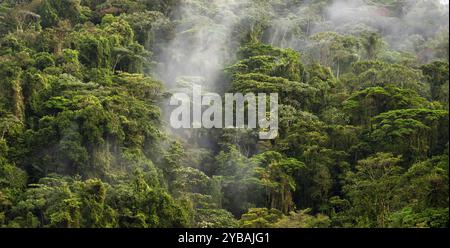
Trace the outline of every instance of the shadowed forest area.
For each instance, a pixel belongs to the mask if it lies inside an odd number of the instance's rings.
[[[429,0],[74,0],[0,0],[0,227],[25,228],[158,228],[181,227],[333,228],[346,227],[378,228],[421,227],[440,228],[449,226],[449,16],[448,1]],[[199,84],[208,92],[279,93],[279,136],[272,140],[259,140],[257,129],[172,129],[168,122],[170,111],[168,100],[172,93]]]

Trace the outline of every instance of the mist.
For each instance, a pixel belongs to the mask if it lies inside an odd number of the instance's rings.
[[[448,28],[449,23],[448,18],[448,8],[442,5],[439,0],[410,1],[402,8],[394,6],[379,4],[367,4],[372,1],[354,0],[335,0],[332,5],[328,7],[326,11],[328,19],[333,25],[336,31],[342,33],[352,33],[352,27],[363,24],[372,29],[379,32],[392,49],[400,51],[411,51],[415,49],[413,42],[410,42],[411,38],[420,44],[435,36],[438,32]],[[392,9],[398,12],[394,14]]]
[[[232,43],[231,36],[233,29],[245,14],[245,6],[249,3],[245,0],[203,0],[197,1],[187,0],[182,2],[174,14],[175,23],[177,24],[175,32],[175,38],[167,45],[160,59],[158,69],[158,74],[165,83],[167,88],[172,89],[179,87],[189,86],[192,83],[198,84],[209,90],[216,90],[217,82],[226,63],[231,61],[229,50],[237,48]]]
[[[269,4],[259,0],[183,0],[174,12],[173,17],[176,25],[174,38],[167,44],[158,60],[158,67],[157,74],[169,89],[196,83],[209,90],[218,90],[218,86],[222,86],[220,80],[223,68],[232,63],[239,43],[233,36],[233,30],[242,22],[251,17],[270,23],[264,32],[262,40],[267,43],[284,48],[292,48],[304,53],[308,49],[308,45],[312,42],[309,37],[317,33],[330,31],[345,35],[349,34],[356,35],[364,31],[372,31],[380,34],[391,50],[403,52],[415,52],[439,34],[448,33],[449,21],[448,1],[438,0],[420,0],[408,1],[404,6],[395,6],[367,0],[334,0],[325,5],[326,1],[275,1]]]
[[[303,63],[315,62],[310,49],[318,42],[310,38],[314,35],[323,32],[334,32],[344,35],[351,35],[357,37],[364,32],[374,32],[380,35],[385,46],[383,50],[405,53],[419,54],[423,63],[436,59],[436,52],[431,48],[433,44],[448,39],[449,16],[448,1],[432,0],[418,0],[410,1],[398,6],[383,4],[379,1],[359,0],[343,0],[321,1],[314,0],[296,1],[287,0],[279,1],[245,0],[183,0],[171,14],[175,25],[174,38],[166,44],[158,58],[157,75],[170,93],[180,92],[191,93],[193,84],[201,85],[204,92],[224,93],[230,88],[222,70],[236,61],[236,54],[242,41],[240,37],[235,37],[238,29],[242,34],[242,28],[249,29],[243,32],[253,32],[253,23],[263,23],[260,38],[262,42],[283,48],[291,48],[300,52],[303,56]],[[162,106],[166,121],[168,120],[172,109],[167,102]],[[183,133],[189,137],[193,133],[188,130],[170,130],[174,133]]]
[[[224,82],[224,74],[223,69],[234,61],[236,52],[240,44],[233,39],[233,32],[242,19],[246,16],[249,4],[248,0],[184,0],[177,6],[172,15],[175,25],[174,37],[164,48],[158,59],[157,74],[160,80],[164,82],[166,90],[171,94],[181,92],[192,95],[193,84],[201,86],[203,93],[210,92],[222,94],[227,90],[227,86]],[[183,140],[185,144],[190,145],[210,148],[214,143],[206,131],[191,129],[175,129],[166,124],[167,131],[179,139]],[[170,106],[168,98],[162,105],[163,119],[168,123],[172,112],[176,106]]]
[[[334,0],[325,5],[323,1],[302,1],[288,5],[289,11],[280,13],[276,9],[272,10],[273,17],[270,25],[263,38],[264,42],[284,48],[292,48],[302,52],[307,53],[313,42],[309,37],[320,32],[334,32],[344,35],[358,35],[363,32],[373,32],[378,33],[386,44],[388,49],[399,52],[416,53],[427,52],[425,62],[435,59],[435,55],[426,50],[427,46],[439,39],[443,40],[448,39],[449,18],[448,1],[432,0],[422,0],[406,1],[404,5],[398,6],[380,3],[380,1],[358,0]]]

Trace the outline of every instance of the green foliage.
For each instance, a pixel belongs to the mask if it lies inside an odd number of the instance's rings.
[[[343,108],[352,116],[352,122],[359,125],[370,125],[372,118],[382,113],[387,112],[392,110],[425,107],[429,104],[426,99],[419,96],[415,91],[411,90],[402,89],[389,85],[385,87],[372,87],[359,91],[354,94],[347,100],[342,104],[344,104]]]
[[[287,216],[284,217],[280,220],[274,224],[274,227],[283,228],[328,228],[331,226],[331,222],[328,216],[320,214],[316,216],[311,216],[309,213],[311,209],[307,209],[299,212],[292,212]]]
[[[243,59],[237,64],[232,66],[229,70],[233,73],[240,73],[242,74],[251,72],[255,73],[259,73],[274,77],[282,77],[292,81],[300,81],[303,73],[303,66],[300,61],[300,57],[298,53],[289,49],[285,50],[277,49],[271,46],[258,43],[251,43],[241,48],[238,55]]]
[[[294,207],[294,203],[292,200],[292,193],[296,190],[296,186],[294,176],[306,165],[293,158],[284,158],[280,153],[269,151],[256,156],[254,158],[260,166],[256,171],[260,179],[260,184],[266,188],[267,199],[269,207],[281,210],[284,214],[290,212]]]
[[[437,100],[443,102],[444,106],[448,107],[449,101],[448,93],[449,83],[449,67],[448,62],[437,61],[423,66],[421,68],[425,76],[427,81],[430,85],[431,89],[431,95],[433,100]]]
[[[233,146],[232,146],[227,149],[229,150],[220,152],[216,157],[217,169],[216,173],[221,176],[218,179],[221,185],[223,194],[222,205],[224,208],[230,210],[235,216],[239,216],[244,213],[249,206],[253,206],[253,202],[261,201],[262,193],[261,185],[257,183],[257,180],[255,176],[255,164],[251,162],[248,158],[244,156]]]
[[[170,227],[180,227],[188,225],[188,220],[187,211],[181,204],[176,202],[168,193],[160,189],[150,187],[144,179],[142,174],[138,173],[133,181],[127,184],[123,184],[119,185],[113,189],[113,193],[110,200],[112,208],[117,210],[118,225],[123,227],[132,228],[140,228],[161,227],[165,228]]]
[[[404,65],[396,64],[390,64],[380,61],[360,61],[352,64],[352,70],[356,77],[355,79],[356,87],[358,90],[376,86],[382,86],[392,85],[402,89],[410,89],[416,91],[420,96],[429,97],[429,88],[423,82],[423,75],[421,71]]]
[[[418,159],[443,153],[446,145],[448,144],[448,111],[440,110],[416,109],[409,109],[405,110],[395,110],[384,113],[374,118],[375,124],[371,136],[378,145],[385,148],[382,150],[390,151],[402,154],[405,160],[414,162]]]
[[[249,228],[414,227],[439,228],[449,226],[448,139],[449,70],[448,65],[448,32],[440,19],[447,20],[448,10],[426,1],[408,4],[398,0],[364,1],[381,19],[408,29],[394,35],[378,20],[347,22],[329,14],[331,1],[277,1],[145,0],[34,0],[30,1],[0,1],[0,227],[27,228],[128,228],[181,227],[214,228],[240,227]],[[279,136],[273,140],[258,140],[258,129],[171,130],[167,128],[165,104],[174,83],[194,77],[210,90],[245,93],[279,93]]]
[[[222,209],[198,209],[195,217],[197,224],[198,222],[197,227],[202,228],[234,228],[238,227],[238,223],[236,219],[232,216],[232,214]]]
[[[435,209],[429,208],[421,212],[417,213],[410,208],[405,208],[400,211],[393,214],[391,218],[392,224],[390,224],[390,227],[399,228],[403,228],[407,227],[414,228],[440,228],[444,226],[449,226],[448,218],[448,214],[449,208]]]
[[[324,32],[313,35],[312,39],[317,42],[312,50],[313,53],[319,53],[320,63],[329,66],[335,63],[336,71],[336,75],[339,79],[342,70],[349,66],[353,62],[357,61],[359,57],[358,52],[361,45],[359,41],[353,36],[344,36],[336,33],[330,32]],[[366,44],[365,44],[368,52],[373,56],[374,51],[370,51],[374,48],[368,48]]]
[[[48,67],[51,67],[55,65],[55,62],[51,55],[48,53],[40,53],[35,55],[36,66],[39,70],[43,70]]]
[[[345,178],[350,182],[344,187],[344,191],[349,196],[352,208],[351,211],[358,211],[352,214],[356,216],[356,225],[363,227],[387,227],[390,211],[397,208],[396,204],[398,200],[400,188],[397,187],[401,176],[401,169],[398,165],[400,158],[386,153],[380,153],[359,162],[355,173],[351,172]]]
[[[249,209],[248,213],[244,214],[240,220],[240,227],[247,228],[270,228],[273,222],[274,223],[275,223],[283,217],[283,214],[279,211],[275,209],[259,208],[253,208]]]

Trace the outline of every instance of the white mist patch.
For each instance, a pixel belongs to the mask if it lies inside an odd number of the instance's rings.
[[[231,37],[233,29],[245,15],[243,6],[247,5],[247,0],[183,0],[175,13],[175,19],[178,24],[176,28],[176,36],[168,45],[165,49],[158,68],[159,75],[169,89],[178,87],[177,82],[180,77],[200,77],[204,79],[202,85],[212,90],[215,88],[218,78],[229,59],[229,51],[232,46]]]
[[[424,42],[428,39],[433,37],[444,27],[448,27],[448,8],[440,6],[439,0],[435,0],[407,1],[401,8],[395,5],[378,3],[374,1],[364,0],[334,0],[332,4],[327,7],[327,18],[332,24],[334,31],[341,33],[350,33],[359,25],[364,25],[375,30],[381,34],[392,48],[398,51],[414,51],[414,44],[404,42],[408,40],[417,40],[417,42]]]
[[[309,38],[313,35],[322,32],[335,32],[339,34],[356,36],[367,31],[379,34],[393,51],[415,53],[434,39],[440,34],[444,32],[448,33],[449,17],[448,1],[434,0],[414,0],[392,3],[383,3],[379,1],[365,0],[332,0],[325,6],[319,2],[310,1],[291,3],[284,3],[281,11],[274,7],[264,14],[270,16],[269,27],[263,38],[264,42],[283,48],[290,48],[308,54],[310,47],[317,43]],[[429,61],[434,57],[430,55]]]

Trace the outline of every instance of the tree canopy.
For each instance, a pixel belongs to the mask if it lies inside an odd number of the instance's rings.
[[[242,0],[238,1],[206,0],[10,0],[0,2],[0,227],[29,228],[119,228],[194,227],[209,228],[232,227],[254,228],[425,227],[449,227],[448,129],[449,121],[448,9],[436,0],[418,1],[383,0],[359,1]],[[169,126],[167,100],[175,90],[196,83],[218,93],[279,93],[279,136],[273,140],[259,140],[258,129],[208,129],[174,130]]]

